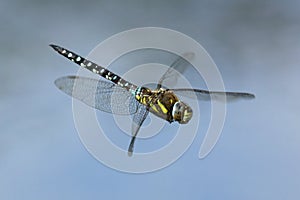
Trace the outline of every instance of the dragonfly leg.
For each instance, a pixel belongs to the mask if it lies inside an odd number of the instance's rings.
[[[128,150],[128,156],[130,156],[131,157],[133,153],[134,145],[134,144],[136,137],[134,136],[132,136],[130,144]]]
[[[128,156],[132,156],[134,147],[134,143],[137,135],[144,121],[148,115],[149,111],[145,105],[139,104],[137,112],[135,113],[133,117],[132,128],[132,136],[129,147],[128,148]]]

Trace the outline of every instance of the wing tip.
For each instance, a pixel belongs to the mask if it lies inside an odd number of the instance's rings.
[[[188,61],[190,61],[194,59],[195,55],[195,53],[193,52],[184,52],[186,53],[182,54],[182,57],[186,59]]]
[[[74,80],[78,77],[77,76],[71,75],[69,76],[65,76],[57,78],[54,82],[55,85],[58,89],[63,90],[64,88],[64,86],[66,82],[66,80],[71,80],[69,79]]]
[[[255,99],[255,95],[250,93],[245,93],[245,95],[244,96],[248,99]]]
[[[61,78],[57,78],[54,82],[54,83],[57,88],[61,90],[62,88],[61,89],[61,84],[60,84],[63,77],[59,77]]]

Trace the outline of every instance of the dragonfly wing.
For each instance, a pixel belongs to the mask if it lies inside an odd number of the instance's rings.
[[[130,144],[128,150],[128,156],[132,156],[133,151],[134,147],[134,143],[139,130],[147,116],[148,116],[149,112],[146,106],[139,104],[137,112],[135,113],[133,117],[132,128],[132,136]]]
[[[228,92],[212,91],[196,89],[181,88],[179,89],[169,89],[175,92],[175,94],[191,98],[195,98],[195,96],[198,100],[205,101],[214,100],[219,101],[223,101],[225,100],[229,102],[237,100],[246,99],[244,100],[250,99],[254,99],[255,97],[255,95],[249,93],[239,92]]]
[[[178,77],[184,72],[189,64],[190,63],[186,60],[190,60],[193,59],[195,53],[189,52],[185,53],[183,55],[178,57],[171,65],[168,69],[163,75],[160,79],[157,85],[157,89],[158,89],[163,86],[162,85],[162,84],[172,86],[170,85],[175,85],[177,82]],[[167,82],[169,83],[166,83]]]
[[[89,106],[105,112],[123,115],[127,115],[132,114],[137,112],[137,105],[138,103],[130,92],[112,83],[105,81],[98,80],[85,77],[71,76],[68,76],[59,78],[55,81],[55,85],[61,90],[65,93],[81,101]]]

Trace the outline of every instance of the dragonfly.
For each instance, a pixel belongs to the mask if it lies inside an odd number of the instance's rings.
[[[128,156],[132,156],[137,135],[143,123],[148,116],[149,112],[170,123],[177,122],[180,124],[187,124],[191,119],[193,115],[193,110],[189,105],[181,100],[178,96],[194,97],[198,100],[222,99],[226,98],[227,101],[242,99],[251,99],[256,98],[254,94],[243,92],[233,92],[211,91],[201,89],[181,88],[170,89],[162,85],[170,77],[175,76],[175,72],[183,72],[183,66],[184,57],[180,57],[174,61],[159,80],[154,90],[144,86],[138,86],[124,79],[120,76],[104,67],[97,64],[67,49],[53,44],[49,44],[56,52],[75,63],[81,67],[101,76],[107,80],[101,80],[92,78],[77,76],[67,76],[61,77],[55,80],[55,85],[66,94],[74,98],[79,100],[89,106],[105,112],[122,115],[133,115],[132,120],[132,136],[127,150]],[[77,90],[74,89],[76,83]]]

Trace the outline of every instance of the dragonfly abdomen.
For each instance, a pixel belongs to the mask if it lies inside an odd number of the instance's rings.
[[[125,80],[124,80],[118,75],[110,71],[103,67],[98,65],[93,62],[88,60],[77,54],[64,48],[60,47],[56,45],[50,45],[53,49],[63,56],[80,66],[87,69],[92,72],[99,75],[108,80],[114,83],[132,93],[136,92],[137,87],[133,84]]]

